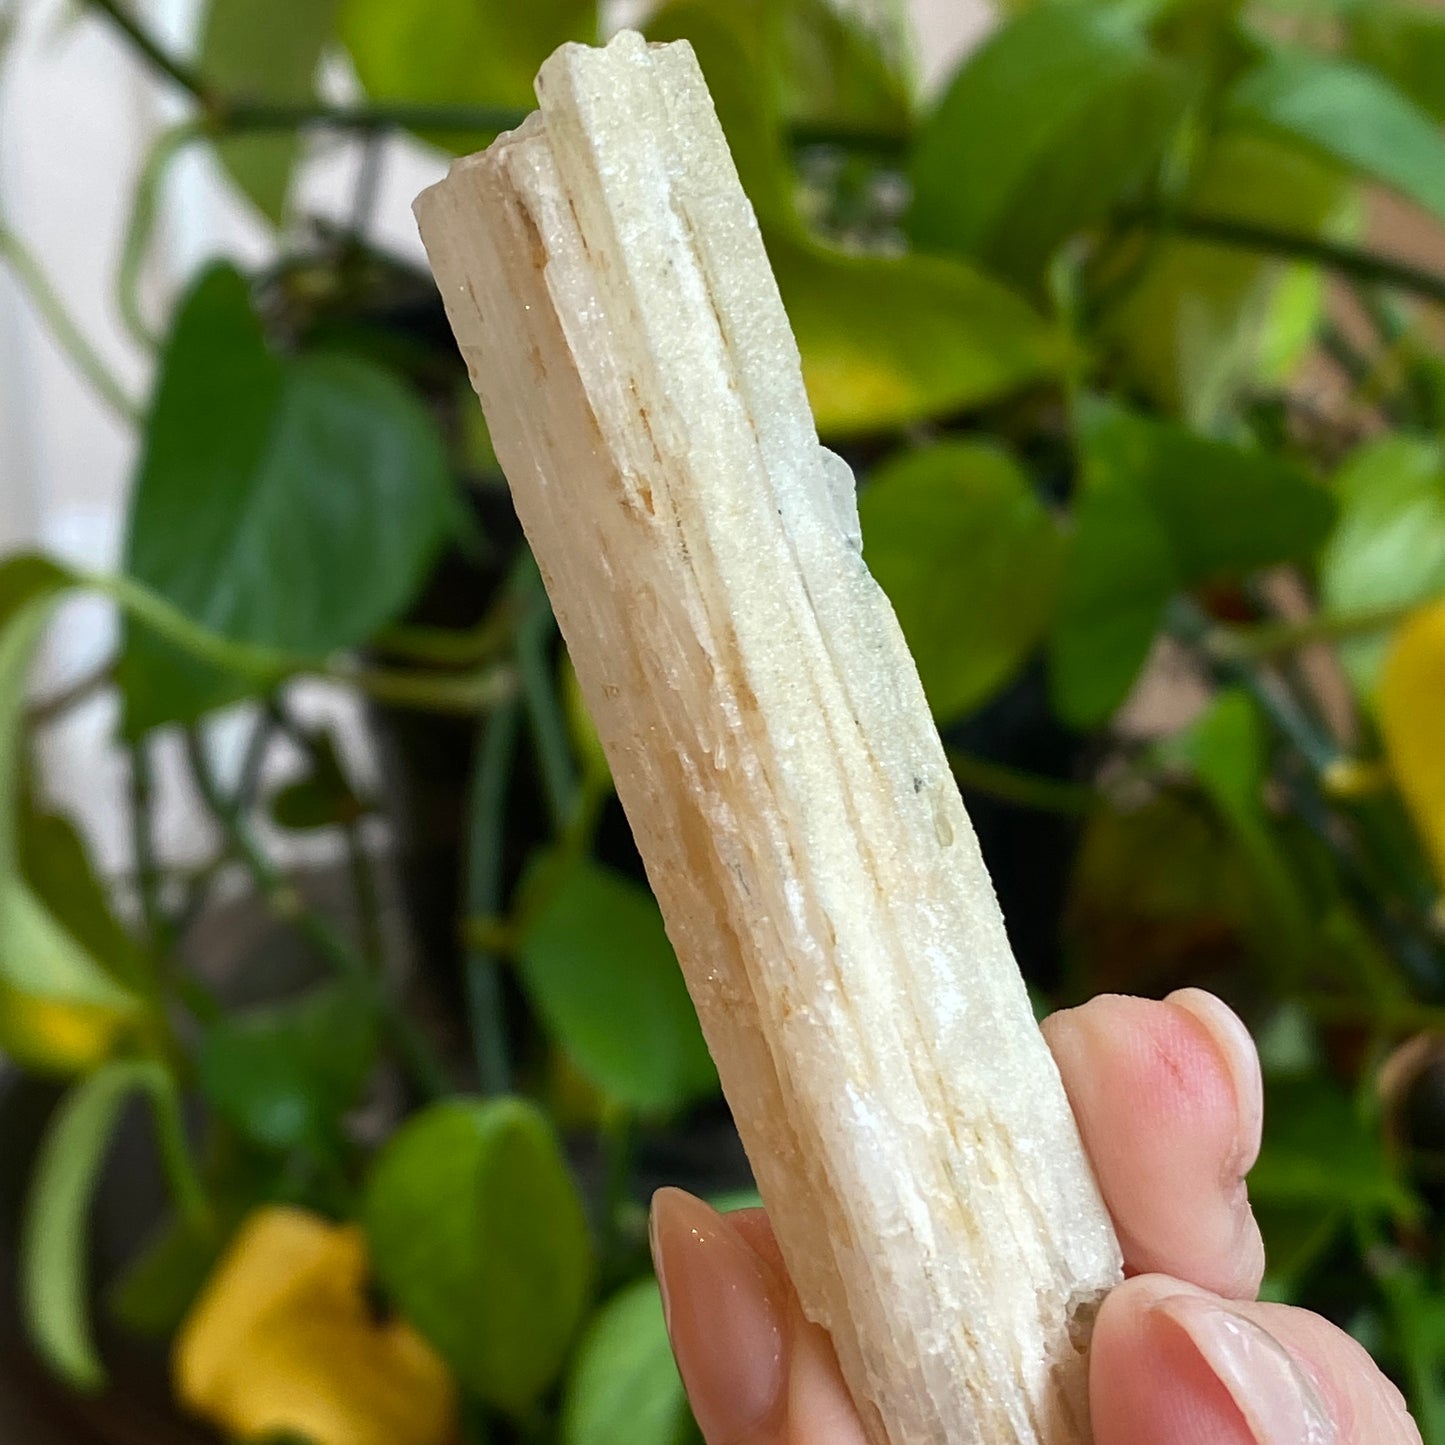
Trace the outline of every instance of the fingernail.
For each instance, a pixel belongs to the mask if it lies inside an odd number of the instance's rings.
[[[1270,1333],[1242,1314],[1207,1297],[1178,1295],[1161,1300],[1152,1309],[1183,1331],[1238,1408],[1257,1445],[1335,1445],[1339,1435],[1319,1391],[1287,1351]]]
[[[1196,987],[1170,993],[1166,1001],[1185,1009],[1204,1025],[1226,1067],[1234,1087],[1241,1130],[1241,1174],[1247,1172],[1257,1159],[1261,1141],[1264,1111],[1262,1076],[1256,1047],[1247,1027],[1225,1003],[1214,995]]]
[[[698,1424],[709,1445],[732,1445],[757,1429],[779,1406],[784,1381],[783,1310],[775,1285],[757,1255],[714,1209],[686,1192],[668,1187],[653,1196],[650,1226],[652,1252],[672,1348]]]

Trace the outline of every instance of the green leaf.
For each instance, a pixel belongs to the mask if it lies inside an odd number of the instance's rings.
[[[1106,469],[1085,479],[1085,489],[1075,509],[1073,541],[1066,566],[1049,647],[1050,683],[1054,707],[1065,721],[1077,727],[1093,727],[1107,718],[1123,700],[1148,655],[1168,601],[1180,583],[1167,532],[1138,476]]]
[[[87,1278],[87,1217],[105,1156],[123,1103],[137,1089],[149,1093],[158,1108],[177,1109],[173,1083],[159,1066],[145,1061],[110,1064],[76,1087],[62,1101],[44,1140],[27,1197],[21,1246],[22,1300],[27,1328],[34,1345],[48,1365],[77,1390],[96,1390],[104,1384],[104,1371],[93,1344],[89,1320]]]
[[[1118,198],[1139,183],[1164,150],[1189,101],[1192,89],[1184,69],[1152,52],[1139,28],[1119,9],[1052,1],[1009,19],[964,64],[920,132],[910,171],[915,196],[907,224],[915,244],[929,250],[963,252],[1001,275],[1024,283],[1035,280],[1060,242],[1101,218]]]
[[[562,1407],[561,1445],[682,1445],[689,1420],[687,1403],[668,1340],[658,1286],[651,1278],[637,1281],[612,1297],[594,1318],[580,1346],[568,1379]]]
[[[85,1067],[106,1056],[140,1012],[139,1000],[115,980],[37,896],[24,874],[19,829],[24,768],[24,707],[30,666],[59,595],[56,571],[29,559],[0,570],[0,1049],[33,1066],[64,1070]],[[86,900],[78,897],[76,906],[83,913]]]
[[[332,354],[283,359],[268,350],[241,275],[221,264],[204,273],[181,307],[166,350],[131,508],[126,559],[127,573],[206,629],[232,641],[314,656],[360,643],[402,611],[450,525],[450,487],[443,444],[424,406],[385,371],[356,358]],[[129,735],[163,723],[185,721],[245,694],[253,684],[197,662],[128,619],[120,667]]]
[[[864,25],[856,15],[826,0],[783,0],[775,8],[780,17],[781,35],[775,48],[783,114],[791,120],[888,135],[905,133],[911,120],[911,87],[898,56],[890,55],[879,32]]]
[[[1065,354],[1060,337],[1016,294],[970,267],[940,258],[851,255],[828,248],[805,235],[793,207],[793,178],[783,143],[779,106],[767,82],[779,54],[769,22],[781,13],[777,5],[723,5],[705,0],[679,0],[648,22],[650,40],[688,39],[697,53],[746,191],[759,217],[778,284],[801,350],[804,373],[820,432],[827,437],[894,429],[923,418],[983,404],[1060,370]]]
[[[708,1196],[707,1201],[718,1213],[727,1214],[746,1210],[759,1209],[763,1207],[761,1196],[756,1188],[742,1188]]]
[[[1272,1205],[1259,1200],[1251,1200],[1265,1245],[1267,1272],[1261,1291],[1262,1297],[1275,1302],[1292,1303],[1302,1280],[1349,1221],[1348,1211],[1342,1207],[1315,1203],[1300,1205]]]
[[[1206,711],[1181,733],[1167,740],[1158,750],[1162,759],[1187,765],[1218,810],[1250,868],[1257,894],[1267,906],[1274,954],[1283,962],[1302,961],[1312,938],[1309,906],[1274,834],[1264,803],[1269,759],[1265,732],[1257,708],[1246,694],[1235,688],[1219,693]]]
[[[22,816],[19,850],[21,872],[37,900],[62,922],[72,937],[108,974],[126,987],[137,988],[142,981],[146,966],[140,947],[115,914],[109,891],[95,871],[82,836],[69,818],[56,814],[38,812],[28,806]]]
[[[1274,1206],[1345,1206],[1358,1212],[1411,1217],[1418,1206],[1401,1182],[1386,1153],[1378,1119],[1366,1117],[1326,1079],[1315,1078],[1267,1081],[1264,1136],[1259,1159],[1249,1178],[1251,1197]]]
[[[1090,409],[1083,422],[1087,467],[1138,478],[1167,532],[1180,577],[1187,585],[1246,573],[1264,567],[1311,556],[1327,535],[1336,515],[1332,496],[1291,461],[1279,455],[1207,437],[1172,423],[1152,421],[1107,404]]]
[[[365,814],[366,808],[353,789],[331,733],[323,732],[316,737],[311,757],[312,769],[309,774],[279,789],[269,800],[268,809],[273,821],[279,826],[294,831],[312,831],[357,821]]]
[[[18,876],[0,877],[0,984],[25,995],[113,1014],[118,1025],[138,1009],[138,999],[115,981],[40,902]]]
[[[716,1092],[716,1075],[657,906],[647,891],[620,875],[585,860],[543,859],[524,885],[524,921],[516,960],[521,981],[553,1036],[589,1080],[619,1102],[646,1112],[671,1111]]]
[[[825,0],[675,0],[647,23],[649,39],[688,39],[695,47],[728,134],[744,116],[729,113],[735,108],[752,113],[748,123],[772,130],[781,122],[867,135],[902,136],[911,122],[912,96],[907,45],[880,10],[865,19],[859,10]],[[744,67],[723,78],[724,94],[719,98],[719,77],[714,73],[720,36]],[[780,144],[776,164],[785,167]]]
[[[1083,728],[1103,721],[1123,699],[1148,652],[1169,597],[1181,588],[1311,555],[1329,529],[1334,512],[1330,495],[1284,458],[1202,436],[1175,424],[1145,419],[1110,403],[1092,402],[1080,407],[1080,442],[1084,459],[1083,493],[1076,509],[1074,545],[1066,569],[1050,656],[1055,705],[1066,721]]]
[[[201,42],[200,70],[219,92],[253,101],[302,102],[314,97],[313,82],[322,51],[334,32],[338,0],[209,0]],[[300,145],[294,134],[283,132],[272,135],[238,136],[216,141],[218,158],[240,188],[269,220],[281,224]]]
[[[1445,138],[1431,118],[1378,75],[1360,66],[1299,51],[1279,49],[1239,81],[1231,94],[1229,108],[1235,118],[1296,139],[1345,166],[1394,189],[1439,216],[1445,216]]]
[[[1352,7],[1348,17],[1347,30],[1349,49],[1355,59],[1377,71],[1415,104],[1438,121],[1445,122],[1445,14],[1422,5],[1379,0]]]
[[[198,1064],[200,1086],[218,1114],[254,1142],[281,1152],[304,1144],[326,1149],[339,1135],[341,1117],[353,1104],[376,1059],[377,1027],[373,1006],[355,990],[338,984],[317,990],[300,1001],[225,1019],[208,1030],[201,1045]]]
[[[760,3],[721,4],[716,0],[675,0],[649,19],[645,32],[649,41],[664,42],[686,39],[692,46],[702,70],[744,188],[763,226],[799,240],[801,234],[792,202],[793,178],[784,144],[778,99],[769,83],[776,63]]]
[[[1261,812],[1267,767],[1266,741],[1259,715],[1248,695],[1236,688],[1220,692],[1202,715],[1180,733],[1166,740],[1160,747],[1162,759],[1187,764],[1217,804],[1225,820],[1235,823],[1256,818]]]
[[[1408,605],[1445,592],[1445,452],[1436,440],[1396,434],[1368,442],[1347,459],[1334,479],[1340,509],[1338,521],[1320,559],[1319,582],[1325,612],[1343,616]],[[1389,641],[1383,637],[1349,639],[1338,646],[1341,659],[1356,689],[1367,698],[1372,696]]]
[[[557,1377],[586,1304],[592,1277],[592,1257],[583,1210],[550,1124],[534,1106],[515,1098],[484,1101],[453,1099],[428,1108],[405,1123],[378,1157],[366,1189],[363,1218],[378,1279],[402,1312],[444,1356],[463,1384],[490,1405],[523,1413]]]
[[[1124,354],[1129,380],[1170,411],[1180,412],[1193,424],[1205,427],[1224,414],[1246,385],[1289,375],[1312,337],[1322,310],[1322,282],[1317,268],[1292,266],[1234,248],[1185,239],[1149,237],[1139,243],[1152,249],[1137,278],[1103,320],[1102,336]],[[1337,233],[1348,216],[1340,168],[1285,139],[1236,130],[1217,137],[1199,162],[1182,203],[1189,211],[1307,236]],[[1291,335],[1282,335],[1283,305],[1303,299],[1303,315],[1294,315]]]
[[[1445,1354],[1445,1296],[1435,1272],[1411,1260],[1403,1250],[1385,1248],[1373,1251],[1372,1272],[1388,1305],[1412,1417],[1425,1441],[1437,1442],[1445,1438],[1445,1378],[1440,1367]]]
[[[74,574],[60,564],[45,556],[33,553],[17,553],[0,560],[0,627],[4,626],[26,605],[46,597],[53,597],[75,583]]]
[[[568,40],[595,41],[598,23],[596,0],[533,0],[520,5],[508,0],[383,0],[342,0],[340,30],[366,94],[375,100],[424,104],[514,107],[530,110],[536,105],[532,85],[538,68],[557,46]],[[434,137],[457,149],[475,150],[486,136]]]
[[[22,794],[21,780],[24,772],[25,708],[30,671],[45,630],[55,609],[55,594],[42,592],[24,599],[17,589],[7,608],[0,593],[0,886],[19,875],[18,815]],[[0,575],[0,584],[13,580],[7,571]]]
[[[871,571],[891,600],[912,650],[935,717],[942,723],[961,716],[993,693],[1014,674],[1040,640],[1050,620],[1063,558],[1062,538],[1022,469],[1004,452],[986,443],[946,442],[908,452],[878,467],[858,502],[866,557]]]
[[[804,375],[819,431],[826,438],[896,429],[926,418],[981,406],[1059,371],[1066,353],[1062,340],[1018,294],[963,263],[939,257],[889,257],[845,255],[793,237],[768,234],[769,253],[802,356]]]
[[[1088,819],[1071,880],[1063,934],[1082,989],[1089,993],[1115,991],[1160,996],[1186,979],[1210,975],[1219,968],[1237,969],[1256,937],[1256,893],[1248,866],[1216,814],[1174,794],[1160,793],[1142,806],[1126,810],[1099,808]]]

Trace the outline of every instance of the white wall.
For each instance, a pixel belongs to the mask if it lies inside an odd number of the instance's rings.
[[[123,329],[114,300],[116,267],[135,178],[153,139],[182,112],[181,103],[158,87],[107,26],[71,0],[19,0],[17,34],[0,67],[0,214],[38,258],[72,314],[129,394],[140,399],[148,382],[149,358]],[[0,264],[0,553],[34,543],[89,566],[110,567],[117,559],[126,490],[135,457],[134,431],[116,419],[62,355],[4,267]],[[197,151],[173,168],[147,282],[158,312],[201,258],[221,252],[249,261],[264,256],[273,242]],[[87,708],[46,738],[47,773],[57,801],[84,818],[107,866],[124,867],[127,851],[118,801],[123,794],[122,764],[109,744],[114,719],[102,703]],[[400,140],[388,146],[373,239],[406,254],[420,256],[409,209],[411,197],[442,172],[442,157]],[[67,607],[48,648],[40,688],[52,688],[83,674],[113,647],[114,623],[103,603],[89,599]],[[935,84],[987,22],[986,0],[911,0],[918,28],[921,70]],[[302,193],[310,214],[341,215],[350,194],[357,150],[353,144],[322,143],[307,164]],[[172,767],[163,790],[162,832],[179,857],[197,854],[206,846],[197,816],[177,787]],[[197,12],[196,0],[137,0],[137,10],[179,49],[189,44]],[[619,16],[635,13],[646,0],[612,0]]]

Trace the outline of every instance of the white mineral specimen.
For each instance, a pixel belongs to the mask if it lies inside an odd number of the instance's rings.
[[[538,76],[540,112],[418,198],[417,214],[435,273],[784,1252],[807,1312],[831,1330],[847,1381],[878,1445],[1064,1445],[1087,1440],[1087,1339],[1098,1298],[1120,1278],[1120,1255],[1050,1054],[1037,1030],[983,863],[896,619],[862,562],[851,474],[817,442],[796,348],[759,234],[690,48],[620,35],[604,50],[565,45]]]

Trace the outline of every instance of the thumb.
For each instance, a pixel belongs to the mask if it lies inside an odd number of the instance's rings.
[[[1097,1445],[1255,1445],[1420,1445],[1420,1436],[1398,1391],[1355,1340],[1319,1316],[1283,1305],[1230,1302],[1163,1275],[1144,1275],[1127,1282],[1108,1296],[1097,1318],[1091,1365],[1091,1408]]]

